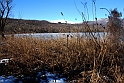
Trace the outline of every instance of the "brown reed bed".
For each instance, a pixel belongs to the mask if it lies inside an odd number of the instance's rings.
[[[124,79],[123,72],[123,65],[124,43],[113,43],[105,38],[103,39],[105,40],[99,40],[98,45],[99,43],[100,47],[98,46],[94,40],[94,39],[83,36],[78,38],[72,37],[73,38],[68,38],[68,42],[66,38],[60,38],[56,39],[52,38],[47,40],[43,38],[23,37],[17,37],[13,38],[9,37],[5,40],[3,44],[0,45],[0,59],[7,58],[11,58],[11,59],[7,65],[4,65],[3,69],[0,70],[2,71],[0,75],[7,75],[5,76],[13,75],[17,77],[21,77],[22,75],[27,76],[36,76],[37,71],[44,71],[46,70],[52,73],[56,73],[57,72],[61,74],[69,80],[77,80],[74,82],[83,83],[103,83],[103,82],[107,83],[111,82],[116,83],[123,83]]]

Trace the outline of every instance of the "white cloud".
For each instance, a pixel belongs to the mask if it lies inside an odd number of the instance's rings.
[[[71,24],[80,23],[82,22],[75,22],[67,20],[61,19],[57,19],[59,20],[52,20],[49,22],[56,23],[61,22],[62,23],[66,23],[66,22]]]

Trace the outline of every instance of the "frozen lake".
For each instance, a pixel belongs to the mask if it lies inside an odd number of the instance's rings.
[[[70,38],[71,37],[76,37],[81,36],[79,37],[84,36],[85,37],[86,36],[90,36],[91,34],[91,33],[28,33],[26,34],[16,34],[13,36],[18,37],[24,37],[22,36],[26,37],[30,37],[43,38],[47,39],[52,38],[58,38],[63,37],[67,37],[68,34]],[[103,38],[107,33],[103,32],[95,32],[97,33],[94,32],[92,33],[95,37],[101,36],[99,37]]]

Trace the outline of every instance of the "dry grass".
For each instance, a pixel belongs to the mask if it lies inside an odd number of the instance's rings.
[[[0,45],[0,59],[5,58],[12,58],[12,60],[8,63],[9,64],[4,66],[4,69],[1,69],[1,74],[8,75],[13,75],[19,77],[22,75],[29,76],[27,75],[34,76],[35,76],[38,71],[43,71],[47,69],[49,71],[53,73],[58,72],[63,74],[67,79],[68,80],[76,79],[77,81],[75,82],[84,83],[90,82],[93,83],[104,83],[102,82],[108,83],[110,82],[123,83],[124,76],[123,75],[123,65],[124,43],[113,43],[105,38],[103,38],[107,40],[99,40],[98,44],[97,45],[93,38],[89,38],[84,36],[76,38],[72,37],[73,38],[68,38],[68,42],[66,37],[65,39],[62,38],[55,39],[53,38],[47,40],[43,38],[39,38],[39,39],[31,37],[32,38],[24,37],[14,37],[16,38],[8,37],[7,40],[3,42],[5,43]],[[97,47],[99,43],[100,47]]]

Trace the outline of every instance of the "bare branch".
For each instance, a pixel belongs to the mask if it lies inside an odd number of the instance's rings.
[[[0,0],[0,31],[2,34],[2,36],[4,36],[3,31],[4,33],[4,28],[6,24],[8,18],[11,10],[12,8],[12,4],[11,6],[12,0]]]

